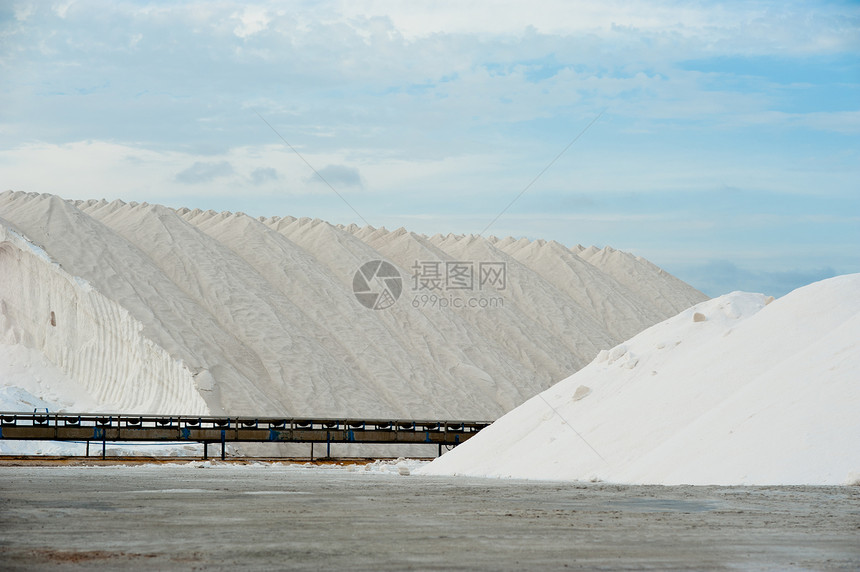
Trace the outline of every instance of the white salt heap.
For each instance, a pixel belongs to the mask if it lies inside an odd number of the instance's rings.
[[[418,471],[424,474],[563,480],[593,480],[637,484],[860,484],[860,273],[822,281],[799,289],[771,303],[762,295],[736,292],[700,304],[650,328],[610,350],[601,352],[591,364],[505,415],[475,437]]]
[[[7,192],[0,194],[0,343],[35,350],[80,388],[81,402],[56,401],[64,409],[102,408],[118,412],[472,419],[495,419],[622,340],[706,297],[643,259],[609,248],[566,248],[557,243],[451,235],[428,237],[400,230],[334,226],[323,221],[277,217],[257,219],[238,213],[218,213],[115,201],[66,201],[56,196]],[[502,262],[507,266],[506,288],[442,292],[445,298],[498,297],[504,304],[490,308],[414,307],[413,265],[427,261]],[[398,267],[405,286],[400,300],[389,309],[374,311],[360,305],[352,290],[354,273],[363,263],[386,258]],[[19,382],[6,377],[0,387],[20,387]]]
[[[97,413],[113,409],[99,404],[84,387],[72,379],[50,362],[39,352],[19,344],[0,344],[0,411],[83,411]],[[83,442],[33,441],[0,440],[0,454],[54,455],[81,456],[87,452],[87,444]],[[203,449],[197,444],[126,443],[106,445],[106,455],[113,456],[133,454],[155,456],[200,455]],[[102,453],[98,443],[92,443],[91,454],[98,455]]]

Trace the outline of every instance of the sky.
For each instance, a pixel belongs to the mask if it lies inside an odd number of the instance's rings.
[[[711,296],[744,289],[779,296],[801,285],[839,274],[860,272],[860,3],[813,1],[674,2],[670,1],[448,1],[144,2],[120,1],[0,2],[0,189],[55,194],[71,199],[113,199],[270,216],[297,216],[431,234],[453,232],[552,240],[568,245],[610,246],[641,255]]]

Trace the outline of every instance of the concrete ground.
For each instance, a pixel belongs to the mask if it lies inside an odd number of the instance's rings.
[[[436,478],[266,464],[248,465],[197,463],[185,465],[102,466],[92,467],[0,466],[0,570],[565,570],[600,569],[709,570],[860,569],[860,487],[663,487]]]

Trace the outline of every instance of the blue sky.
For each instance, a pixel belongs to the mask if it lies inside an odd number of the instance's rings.
[[[0,188],[58,194],[67,198],[104,198],[270,215],[314,216],[335,223],[363,223],[428,233],[479,233],[585,128],[585,132],[485,233],[551,239],[567,244],[608,245],[642,255],[712,296],[738,289],[781,295],[798,286],[836,274],[860,272],[860,6],[855,2],[443,2],[356,2],[5,2],[0,8]],[[348,206],[314,174],[305,159],[348,201]]]

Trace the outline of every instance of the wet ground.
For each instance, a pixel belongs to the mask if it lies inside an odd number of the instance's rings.
[[[473,570],[682,569],[781,570],[860,569],[860,487],[664,487],[545,483],[409,476],[274,465],[241,466],[198,463],[194,465],[67,467],[0,466],[0,570]]]

